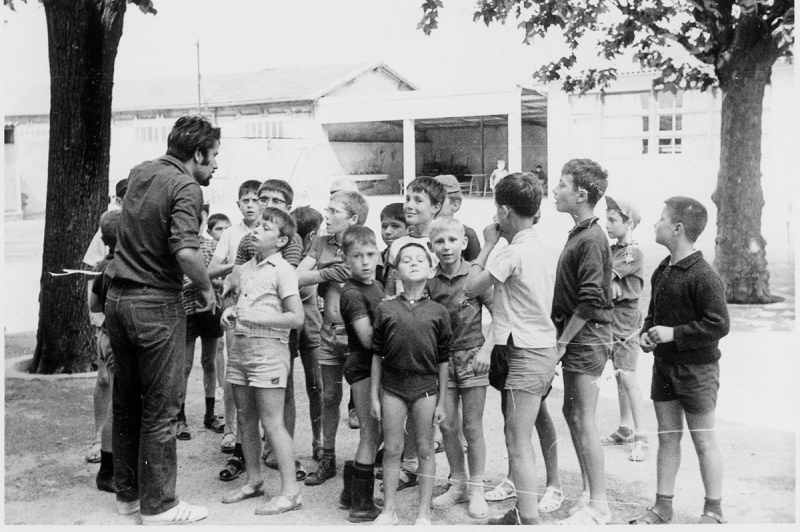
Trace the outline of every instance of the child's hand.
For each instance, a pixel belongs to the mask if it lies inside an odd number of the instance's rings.
[[[485,374],[489,372],[490,367],[491,355],[491,350],[481,348],[479,352],[476,355],[473,361],[473,371],[476,376],[480,376]]]
[[[565,354],[568,343],[564,342],[557,341],[557,349],[558,359],[561,360]]]
[[[434,424],[438,424],[444,421],[446,417],[444,406],[442,403],[438,403],[435,409],[433,421]]]
[[[648,332],[650,340],[657,344],[660,343],[668,343],[674,341],[674,329],[671,327],[660,326],[656,326],[651,328]]]
[[[499,241],[500,237],[500,228],[498,223],[493,223],[486,226],[483,231],[484,240],[486,246],[493,246]]]
[[[612,300],[617,300],[622,294],[622,290],[620,285],[618,281],[616,280],[612,280],[611,283]]]
[[[381,405],[379,399],[373,399],[371,406],[371,414],[377,421],[381,422]]]
[[[223,326],[230,330],[234,328],[235,324],[236,314],[236,306],[231,306],[224,310],[221,316],[221,322]]]
[[[639,344],[642,350],[647,353],[651,352],[655,349],[656,345],[650,338],[648,333],[642,333],[640,337]]]
[[[202,307],[198,307],[197,312],[206,312],[214,309],[214,307],[216,304],[216,295],[213,288],[209,282],[207,289],[201,291],[201,295],[204,301]]]

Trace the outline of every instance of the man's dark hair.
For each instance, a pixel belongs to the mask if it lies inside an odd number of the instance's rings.
[[[221,128],[213,126],[209,120],[201,116],[183,116],[176,121],[167,139],[168,148],[166,153],[182,162],[191,161],[197,149],[206,158],[209,150],[213,148],[215,143],[219,141],[221,136]]]
[[[497,182],[494,193],[496,204],[500,206],[508,206],[514,213],[523,218],[535,218],[539,211],[543,194],[542,188],[535,176],[531,172],[509,174]]]
[[[261,185],[261,182],[254,180],[247,180],[241,184],[238,190],[238,199],[240,199],[245,195],[249,193],[257,194],[259,189]]]
[[[608,174],[599,164],[589,159],[574,159],[567,162],[562,169],[562,175],[571,175],[573,179],[573,184],[576,191],[582,188],[587,192],[587,196],[588,202],[591,206],[595,206],[605,193],[608,185]]]
[[[210,233],[218,223],[223,222],[231,223],[229,217],[222,213],[216,213],[208,217],[207,224],[207,231]]]
[[[399,221],[406,225],[405,215],[404,210],[404,204],[401,202],[387,204],[383,209],[380,214],[380,219],[382,220],[386,218],[393,220]]]
[[[100,222],[101,241],[109,248],[109,255],[114,256],[115,248],[117,241],[117,232],[121,215],[121,211],[117,210],[106,211],[101,217]]]
[[[291,213],[295,220],[297,225],[297,233],[303,240],[310,232],[318,230],[324,219],[323,215],[316,210],[309,206],[304,206],[293,210]]]
[[[257,194],[260,196],[262,192],[275,192],[281,194],[288,207],[292,205],[294,197],[293,189],[289,183],[283,180],[277,179],[270,179],[263,182],[257,190]]]
[[[342,240],[342,251],[345,256],[350,252],[352,248],[358,245],[364,246],[369,245],[375,246],[377,250],[376,238],[374,232],[368,227],[361,225],[352,225],[343,233]]]
[[[665,202],[670,214],[670,221],[674,224],[679,223],[683,225],[685,234],[691,242],[695,242],[705,228],[708,220],[708,214],[706,209],[703,204],[693,198],[678,196],[668,198]]]

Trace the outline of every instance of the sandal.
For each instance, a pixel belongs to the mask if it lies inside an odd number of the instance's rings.
[[[492,502],[502,501],[516,496],[516,489],[514,483],[510,479],[506,478],[491,490],[485,493],[484,496],[485,500]]]
[[[222,416],[212,416],[204,418],[204,426],[209,429],[216,433],[224,433],[225,424],[222,420]]]
[[[188,427],[184,421],[178,421],[176,432],[176,438],[182,441],[186,441],[191,439],[191,434],[188,429]]]
[[[249,483],[244,485],[237,490],[228,493],[222,498],[221,502],[226,504],[237,503],[245,500],[251,498],[259,497],[265,493],[263,486],[264,484],[263,479],[255,486],[251,486]]]
[[[219,473],[219,479],[227,482],[237,478],[246,470],[243,460],[233,455],[227,462],[224,468]]]
[[[101,460],[101,444],[99,440],[95,440],[90,446],[85,458],[88,463],[99,463]]]
[[[255,509],[255,515],[274,515],[302,508],[302,497],[300,492],[293,494],[282,494],[272,498],[264,507]]]
[[[575,503],[568,511],[568,515],[571,516],[575,514],[588,505],[591,500],[589,491],[582,491]]]
[[[559,509],[565,499],[562,491],[551,486],[548,486],[544,494],[539,501],[538,506],[538,513],[550,513]]]
[[[635,462],[646,461],[649,457],[649,446],[646,437],[635,436],[628,459]]]
[[[558,522],[557,525],[606,525],[610,523],[612,519],[612,515],[610,511],[605,514],[590,506],[586,506],[571,516]]]
[[[629,521],[629,524],[634,525],[650,525],[667,524],[671,522],[672,518],[672,514],[664,515],[657,510],[655,506],[651,506],[646,508],[645,512],[642,514]]]
[[[436,454],[441,453],[445,451],[445,448],[443,442],[439,441],[435,441],[435,446],[434,453]]]
[[[401,469],[400,475],[398,483],[397,492],[407,488],[413,487],[418,485],[418,478],[416,473]]]
[[[629,429],[631,433],[630,436],[624,436],[620,433],[618,428],[615,432],[605,437],[601,438],[601,444],[605,446],[610,446],[628,444],[632,443],[634,439],[633,435],[633,431]]]
[[[728,523],[721,514],[708,510],[705,510],[696,524],[723,524]]]
[[[236,436],[232,432],[228,432],[223,436],[220,447],[222,453],[232,453],[235,449],[236,440]]]
[[[296,460],[295,462],[296,474],[296,481],[304,481],[307,476],[307,472],[300,462]]]

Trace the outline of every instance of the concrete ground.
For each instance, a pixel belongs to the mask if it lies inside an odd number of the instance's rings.
[[[786,298],[784,303],[761,306],[731,306],[732,333],[722,341],[721,382],[717,412],[718,441],[724,457],[725,475],[723,507],[729,523],[792,523],[796,521],[796,447],[797,419],[793,389],[798,376],[794,319],[794,259],[791,239],[779,230],[766,231],[773,292]],[[5,524],[70,525],[136,524],[138,518],[119,516],[113,510],[113,495],[99,492],[93,484],[98,465],[88,464],[82,459],[94,435],[91,409],[93,378],[18,380],[7,369],[5,383]],[[178,442],[179,460],[178,492],[183,500],[209,506],[210,516],[201,525],[262,524],[347,525],[346,512],[338,509],[341,475],[318,487],[303,487],[304,510],[273,517],[256,517],[252,511],[264,501],[252,500],[234,505],[221,505],[220,496],[242,483],[242,479],[225,484],[216,477],[226,458],[219,450],[220,436],[202,428],[203,399],[199,364],[190,377],[187,410],[193,440]],[[5,358],[32,354],[35,343],[43,219],[5,223],[5,277],[14,281],[5,283]],[[652,502],[655,486],[656,421],[648,394],[652,357],[641,355],[637,374],[646,400],[652,458],[642,463],[629,462],[625,447],[605,448],[605,471],[614,524],[623,524]],[[703,492],[696,455],[688,435],[683,439],[683,454],[675,500],[675,524],[694,523],[702,510]],[[505,476],[507,462],[498,392],[489,391],[484,418],[487,447],[486,487],[493,486]],[[548,403],[559,434],[560,469],[566,497],[573,500],[580,492],[580,475],[576,456],[560,409],[563,398],[562,380],[558,376]],[[616,387],[609,368],[601,379],[597,418],[601,435],[615,430],[618,420]],[[312,469],[307,403],[298,362],[296,376],[298,412],[296,452],[307,469]],[[556,252],[563,245],[570,221],[545,202],[540,232]],[[491,199],[467,199],[459,217],[479,232],[494,214]],[[666,253],[652,242],[652,230],[645,221],[637,232],[646,260],[647,276]],[[344,406],[337,448],[338,465],[354,456],[358,432],[346,427]],[[433,524],[482,524],[468,517],[464,505],[433,513]],[[399,492],[401,524],[412,524],[417,495],[416,488]],[[449,471],[442,453],[437,456],[437,485],[444,486]],[[375,226],[381,205],[400,198],[370,198],[373,209],[369,225]],[[702,236],[699,246],[710,260],[714,248],[711,234]],[[513,500],[490,504],[492,515],[499,515],[513,505]],[[569,501],[560,510],[543,518],[548,524],[565,517]],[[267,490],[270,497],[277,488],[277,473],[269,470]],[[542,493],[544,470],[538,449],[536,468]],[[786,226],[765,223],[765,228]]]

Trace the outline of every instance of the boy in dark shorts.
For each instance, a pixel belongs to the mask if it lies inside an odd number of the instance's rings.
[[[601,439],[602,445],[617,445],[630,444],[629,461],[644,461],[649,457],[648,440],[645,434],[645,408],[636,373],[639,353],[638,332],[641,325],[641,313],[639,309],[639,299],[643,286],[643,254],[631,237],[631,233],[642,219],[638,209],[629,201],[606,196],[606,229],[610,238],[618,241],[611,246],[612,258],[612,295],[614,302],[612,317],[612,333],[614,341],[611,354],[618,388],[620,426],[615,432]]]
[[[657,484],[656,503],[630,523],[635,524],[663,524],[671,521],[674,486],[681,459],[681,444],[684,414],[698,456],[705,493],[705,505],[698,524],[724,524],[721,506],[723,465],[715,434],[715,411],[719,381],[719,340],[729,333],[729,319],[722,280],[712,267],[703,259],[702,252],[694,250],[694,243],[707,224],[707,211],[701,203],[691,198],[673,197],[667,200],[659,221],[655,225],[655,240],[669,250],[670,256],[664,259],[652,275],[652,297],[640,336],[640,344],[644,352],[654,352],[654,361],[651,394],[658,423],[659,446],[657,458]]]
[[[561,523],[568,524],[607,524],[612,519],[606,496],[604,473],[604,458],[595,418],[599,389],[596,383],[604,369],[612,345],[611,324],[612,301],[611,290],[612,261],[607,238],[594,213],[595,206],[607,188],[607,173],[595,162],[588,159],[573,159],[565,164],[554,192],[554,203],[558,211],[570,214],[575,222],[558,262],[551,316],[558,331],[558,349],[564,374],[564,413],[578,457],[583,478],[583,491],[577,502],[570,510],[571,516]]]
[[[342,506],[350,509],[348,519],[352,522],[373,521],[380,513],[373,500],[375,459],[380,435],[379,423],[370,413],[371,403],[372,325],[376,307],[384,297],[383,288],[379,281],[373,279],[379,254],[374,233],[370,228],[355,224],[345,231],[342,238],[342,250],[345,262],[349,268],[350,276],[344,284],[340,298],[340,309],[348,339],[349,354],[345,362],[343,374],[351,388],[351,393],[359,421],[360,438],[354,461],[346,461],[343,476],[344,486],[340,499]]]
[[[448,362],[451,338],[450,318],[446,308],[428,298],[426,283],[433,272],[431,254],[422,243],[410,242],[398,249],[396,268],[404,289],[403,293],[378,305],[374,321],[371,383],[372,415],[381,420],[385,439],[383,466],[385,501],[383,511],[375,521],[375,525],[394,525],[398,523],[396,508],[396,494],[400,477],[401,456],[405,442],[406,417],[413,421],[419,466],[419,500],[415,525],[430,526],[430,509],[436,469],[434,450],[434,424],[444,420],[444,401],[447,383]]]

